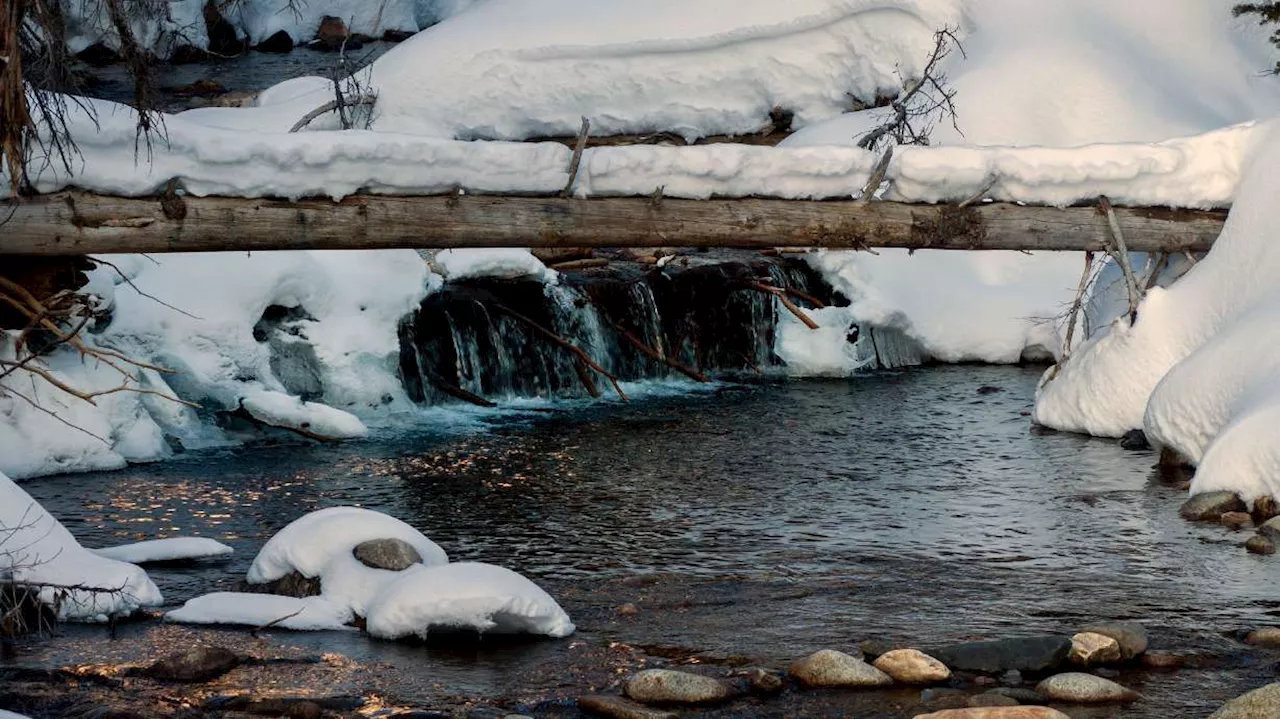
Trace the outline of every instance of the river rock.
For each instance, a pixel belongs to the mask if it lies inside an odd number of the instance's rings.
[[[941,662],[915,649],[900,649],[887,652],[876,659],[873,666],[892,677],[896,681],[907,684],[933,684],[948,680],[951,676],[950,670]]]
[[[932,688],[922,691],[920,699],[925,708],[932,710],[963,708],[968,706],[969,694],[963,690],[950,688]]]
[[[1145,653],[1148,647],[1148,639],[1146,629],[1141,625],[1135,622],[1107,622],[1083,627],[1080,632],[1099,634],[1116,640],[1120,647],[1122,661],[1127,661]]]
[[[1264,496],[1255,500],[1252,511],[1253,519],[1256,524],[1261,524],[1275,517],[1280,516],[1280,507],[1274,497],[1269,496]]]
[[[199,647],[193,649],[171,654],[161,658],[143,671],[144,675],[160,681],[187,683],[198,683],[211,681],[229,672],[241,664],[241,659],[237,654],[228,649],[220,647]]]
[[[1074,663],[1084,665],[1102,664],[1121,661],[1122,656],[1120,644],[1116,639],[1106,635],[1090,632],[1080,632],[1071,638],[1072,646],[1069,658]]]
[[[1246,643],[1253,645],[1274,648],[1280,648],[1280,627],[1268,627],[1258,629],[1250,633],[1245,639]]]
[[[789,674],[803,684],[810,687],[851,688],[865,688],[882,687],[892,685],[893,678],[859,658],[833,650],[821,650],[811,655],[796,661],[789,667]]]
[[[1252,523],[1252,516],[1247,512],[1229,512],[1222,515],[1219,521],[1225,526],[1234,529],[1241,529]]]
[[[882,640],[871,639],[862,641],[859,645],[859,648],[865,656],[869,657],[873,660],[885,654],[895,650],[911,648],[904,644],[887,642]]]
[[[1264,522],[1258,526],[1257,530],[1260,535],[1265,537],[1273,542],[1280,541],[1280,517],[1274,517]]]
[[[1010,670],[1002,674],[999,680],[1000,684],[1007,687],[1016,687],[1021,686],[1024,682],[1024,678],[1021,672],[1017,670]]]
[[[992,694],[981,694],[969,698],[967,703],[969,707],[979,708],[980,707],[998,707],[1019,706],[1020,702],[1013,698],[1004,695]]]
[[[1247,506],[1234,492],[1226,491],[1215,491],[1196,495],[1187,500],[1180,509],[1180,513],[1183,518],[1193,521],[1218,521],[1226,512],[1247,511]]]
[[[1065,636],[1041,636],[1024,638],[966,643],[942,648],[932,654],[953,670],[991,674],[997,674],[1016,669],[1022,672],[1047,672],[1059,667],[1066,661],[1071,649],[1071,641]]]
[[[1154,669],[1176,669],[1181,668],[1187,665],[1188,661],[1187,657],[1182,655],[1166,652],[1147,652],[1142,657],[1142,662],[1144,666]]]
[[[1066,673],[1049,677],[1036,686],[1037,693],[1051,700],[1074,703],[1099,703],[1128,702],[1140,699],[1140,694],[1107,679],[1086,673]]]
[[[1141,451],[1150,450],[1151,446],[1143,430],[1139,429],[1135,429],[1127,432],[1123,435],[1120,441],[1121,448],[1130,451]]]
[[[352,551],[355,558],[368,567],[393,571],[402,571],[422,562],[422,558],[417,550],[411,545],[401,539],[378,539],[364,542],[356,546]]]
[[[614,719],[678,719],[680,715],[675,712],[648,707],[621,697],[600,695],[581,696],[577,701],[579,709],[587,713]]]
[[[1255,534],[1246,541],[1245,548],[1251,553],[1261,555],[1272,555],[1276,553],[1276,548],[1273,540],[1262,534]]]
[[[327,51],[340,51],[347,42],[351,36],[344,22],[341,18],[333,16],[324,16],[319,25],[315,39],[315,48]]]
[[[237,587],[237,591],[249,593],[271,594],[297,598],[320,596],[322,583],[319,577],[311,578],[303,576],[300,572],[294,571],[275,581],[263,584],[252,584],[242,581]]]
[[[1024,688],[1003,687],[987,691],[986,694],[1003,696],[1011,698],[1024,705],[1038,705],[1046,703],[1045,698],[1041,696],[1033,690]]]
[[[690,673],[664,669],[648,669],[640,672],[627,681],[624,687],[624,694],[634,700],[647,704],[713,704],[725,702],[735,697],[737,693],[729,685],[714,678]]]
[[[924,715],[918,715],[913,719],[1071,719],[1069,716],[1051,708],[1038,706],[1019,706],[1015,707],[999,707],[952,709]]]
[[[1280,716],[1280,683],[1273,683],[1243,695],[1228,702],[1208,719],[1273,719]]]
[[[772,694],[780,691],[784,688],[785,680],[779,673],[768,669],[757,667],[749,667],[738,671],[734,675],[745,680],[752,691],[758,694]]]

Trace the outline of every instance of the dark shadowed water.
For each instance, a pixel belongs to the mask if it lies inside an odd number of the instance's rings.
[[[576,641],[603,646],[613,642],[710,663],[738,656],[777,667],[818,647],[849,649],[869,637],[929,646],[960,640],[1073,631],[1098,619],[1136,619],[1149,627],[1155,648],[1196,653],[1206,668],[1170,673],[1127,672],[1122,680],[1148,696],[1130,708],[1071,710],[1074,717],[1204,717],[1222,701],[1271,680],[1277,658],[1241,645],[1239,631],[1278,622],[1280,564],[1242,551],[1245,535],[1178,519],[1183,493],[1155,477],[1153,454],[1126,452],[1110,441],[1034,432],[1027,417],[1040,369],[952,367],[879,374],[845,382],[801,382],[726,388],[714,393],[573,411],[464,436],[434,436],[326,447],[260,447],[107,473],[42,479],[24,486],[90,547],[172,535],[209,535],[236,547],[231,563],[151,571],[170,603],[233,586],[269,535],[308,510],[355,503],[406,519],[446,548],[452,559],[494,562],[525,572],[555,594],[581,627]],[[424,700],[441,691],[484,694],[514,705],[581,692],[570,677],[575,641],[459,652],[369,641],[357,634],[289,635],[288,641],[394,666],[400,697]],[[734,712],[765,716],[913,716],[915,691],[891,699],[788,697]],[[637,603],[639,616],[621,618],[614,610],[623,603]]]

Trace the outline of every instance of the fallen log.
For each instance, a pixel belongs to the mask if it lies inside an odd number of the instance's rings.
[[[410,196],[356,195],[337,202],[326,199],[288,200],[190,196],[126,198],[71,191],[0,203],[0,254],[51,255],[267,250],[516,247],[725,247],[729,248],[816,247],[836,249],[904,248],[915,249],[1056,251],[1105,251],[1110,237],[1109,219],[1092,207],[1059,208],[992,203],[964,207],[877,202],[746,199],[682,200],[668,198],[657,204],[649,198],[574,198],[482,195]],[[1225,212],[1116,207],[1114,213],[1131,251],[1202,252],[1210,248],[1225,221]]]

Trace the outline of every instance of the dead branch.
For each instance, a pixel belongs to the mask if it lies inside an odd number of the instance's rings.
[[[363,95],[352,99],[344,98],[340,100],[335,99],[307,113],[292,126],[288,133],[297,133],[306,127],[314,120],[330,112],[341,111],[347,107],[366,105],[373,106],[376,102],[376,96]]]
[[[1072,350],[1075,330],[1077,322],[1092,275],[1094,256],[1092,252],[1086,252],[1084,268],[1079,282],[1077,291],[1068,317],[1065,338],[1060,360],[1055,366],[1050,376],[1050,381],[1057,376],[1058,370],[1069,358]]]
[[[955,92],[939,69],[942,62],[955,50],[965,53],[954,28],[945,27],[936,32],[934,48],[918,79],[904,81],[902,93],[889,104],[894,113],[888,120],[865,134],[857,143],[860,148],[875,151],[883,140],[890,139],[897,144],[928,145],[936,114],[949,119],[957,131],[959,130],[954,102]]]
[[[484,303],[505,313],[534,329],[559,346],[576,355],[586,366],[609,379],[617,394],[622,401],[630,401],[621,386],[617,376],[605,369],[591,358],[581,347],[530,318],[498,301],[492,299]]]
[[[1137,309],[1143,297],[1143,293],[1131,267],[1129,253],[1122,230],[1112,204],[1106,196],[1099,196],[1099,208],[1106,216],[1110,233],[1108,252],[1117,263],[1123,273],[1128,292],[1130,322],[1135,322],[1137,318]]]
[[[667,354],[662,353],[645,343],[631,331],[610,319],[610,323],[620,335],[624,339],[644,355],[657,362],[664,364],[697,382],[704,383],[711,381],[706,375],[681,363]]]
[[[590,120],[583,115],[581,126],[571,159],[567,183],[561,193],[561,197],[570,197],[578,176],[583,155],[586,147],[590,129]]]
[[[291,614],[278,618],[255,628],[250,631],[250,635],[257,639],[260,632],[267,630],[280,624],[303,613],[304,609],[299,609]]]
[[[787,291],[781,288],[757,282],[749,282],[745,285],[750,288],[773,296],[790,312],[806,325],[810,330],[820,330],[820,325],[799,308],[787,295]]]
[[[888,146],[873,170],[858,199],[859,202],[870,202],[884,181],[886,174],[894,153],[894,147]]]

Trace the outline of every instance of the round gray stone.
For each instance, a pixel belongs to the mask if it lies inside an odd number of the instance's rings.
[[[364,542],[356,546],[352,552],[356,559],[365,565],[373,568],[391,571],[402,571],[422,561],[422,557],[413,546],[400,539],[378,539]]]

